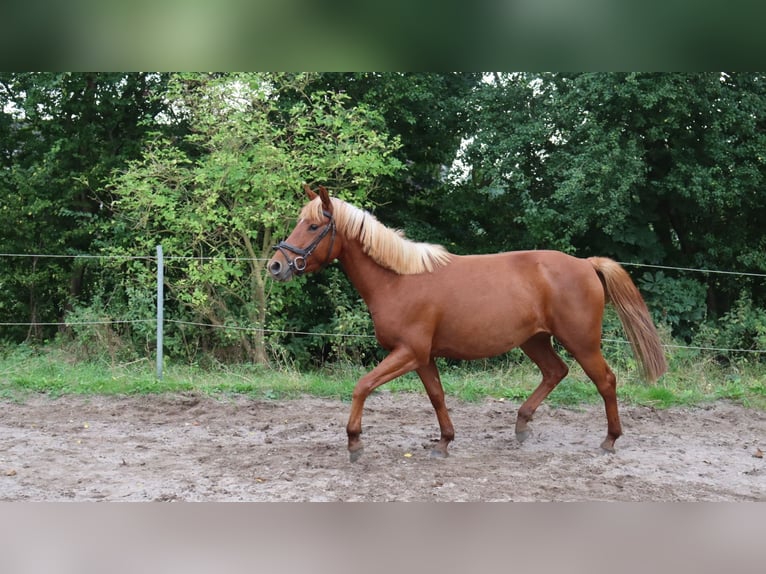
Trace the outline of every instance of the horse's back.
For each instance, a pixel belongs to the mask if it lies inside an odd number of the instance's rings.
[[[482,255],[472,255],[455,257],[445,269],[445,277],[450,276],[453,283],[468,282],[478,288],[508,292],[524,291],[534,298],[543,293],[558,296],[584,288],[589,290],[600,283],[593,267],[586,259],[581,259],[562,252],[550,250],[528,250]]]
[[[577,330],[579,322],[588,330],[600,325],[604,303],[603,289],[594,268],[587,261],[557,251],[518,251],[487,255],[455,256],[448,265],[434,273],[428,305],[439,322],[435,325],[434,346],[437,354],[462,358],[470,358],[500,354],[523,343],[537,333],[545,332],[555,335],[564,330]]]

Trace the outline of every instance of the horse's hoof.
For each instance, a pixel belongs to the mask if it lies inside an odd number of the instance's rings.
[[[358,461],[361,457],[363,453],[363,447],[358,448],[352,451],[349,451],[349,458],[351,463],[354,463]]]
[[[523,431],[518,431],[515,433],[517,439],[519,443],[522,443],[528,439],[531,434],[531,430],[521,430]]]
[[[444,459],[448,458],[449,454],[448,451],[434,448],[430,452],[430,458],[440,459]]]
[[[616,451],[614,446],[614,442],[609,439],[605,439],[600,446],[601,449],[603,453],[610,454],[614,454]]]

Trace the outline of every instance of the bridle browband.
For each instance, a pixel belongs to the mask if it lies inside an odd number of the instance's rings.
[[[336,235],[336,225],[332,213],[322,210],[323,215],[329,219],[328,223],[315,239],[306,248],[301,248],[291,245],[284,240],[272,248],[275,250],[279,250],[282,254],[287,262],[289,268],[291,268],[296,275],[300,275],[306,270],[306,261],[326,235],[331,232],[331,240],[329,249],[326,260],[322,263],[322,267],[330,263]],[[296,255],[295,259],[291,259],[287,252],[288,251]]]

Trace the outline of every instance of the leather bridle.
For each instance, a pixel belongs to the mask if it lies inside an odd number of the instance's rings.
[[[322,267],[330,263],[336,235],[336,226],[333,215],[329,212],[323,210],[322,214],[330,220],[324,228],[307,247],[303,248],[296,247],[283,240],[272,249],[280,251],[295,275],[300,275],[305,271],[308,259],[328,233],[331,233],[331,241],[326,260],[322,263]],[[296,255],[292,260],[288,254],[288,251]]]

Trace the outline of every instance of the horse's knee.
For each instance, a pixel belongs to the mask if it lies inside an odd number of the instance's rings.
[[[352,392],[352,403],[360,401],[365,401],[371,392],[368,386],[360,383],[356,385]]]

